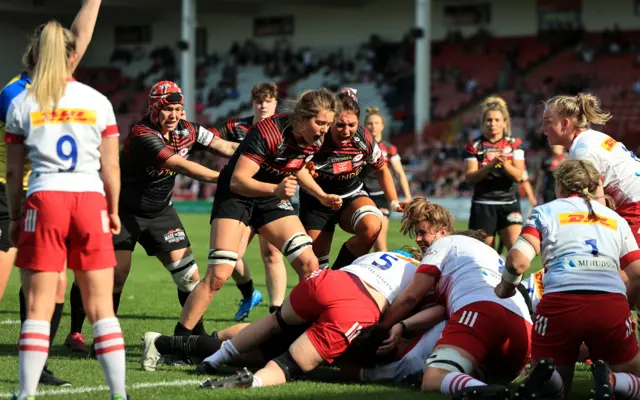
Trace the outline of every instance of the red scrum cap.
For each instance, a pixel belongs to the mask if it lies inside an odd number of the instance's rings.
[[[172,104],[184,104],[184,98],[180,87],[175,83],[171,81],[160,81],[153,86],[149,92],[148,103],[150,118],[153,123],[159,123],[158,115],[161,109],[166,106]]]

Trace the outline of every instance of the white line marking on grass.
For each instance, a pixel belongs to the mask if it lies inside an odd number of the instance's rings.
[[[21,323],[21,321],[19,320],[14,320],[6,319],[8,320],[4,320],[0,321],[0,325],[16,325]]]
[[[169,381],[149,382],[127,385],[127,389],[132,390],[161,387],[169,387],[187,385],[198,384],[205,380],[204,376],[202,380],[181,380]],[[103,386],[85,387],[70,388],[54,390],[39,391],[38,395],[54,396],[59,395],[80,394],[85,393],[107,391],[109,390],[108,386],[104,385]],[[10,398],[14,395],[11,393],[1,393],[0,398]]]

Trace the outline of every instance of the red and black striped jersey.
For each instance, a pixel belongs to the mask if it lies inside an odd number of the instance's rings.
[[[163,136],[149,119],[146,117],[133,126],[130,134],[126,138],[120,155],[121,185],[120,208],[124,210],[142,215],[155,215],[161,212],[169,206],[175,181],[176,172],[162,168],[163,163],[173,156],[179,156],[187,159],[194,148],[202,147],[207,148],[214,139],[214,134],[198,124],[181,120],[174,131],[170,132],[168,139]]]
[[[477,160],[479,169],[486,166],[495,158],[499,156],[503,156],[510,160],[524,160],[524,152],[520,147],[522,143],[520,139],[509,137],[504,137],[494,142],[487,140],[483,135],[469,142],[466,149],[467,155],[465,160]],[[491,170],[487,178],[474,185],[473,201],[504,202],[512,202],[518,200],[517,183],[507,175],[503,168],[500,166]]]
[[[369,194],[382,194],[382,189],[377,179],[377,176],[373,173],[375,169],[366,166],[363,175],[363,179],[366,189]],[[378,142],[380,148],[387,165],[388,166],[390,165],[391,161],[400,160],[400,156],[398,150],[396,146],[385,140],[381,140],[383,141]]]
[[[246,135],[253,125],[254,116],[237,119],[229,119],[211,128],[211,131],[217,136],[225,140],[238,143],[244,140]]]
[[[332,139],[331,134],[327,134],[323,144],[313,159],[318,175],[315,180],[326,193],[342,195],[358,189],[363,183],[360,176],[364,166],[367,165],[374,169],[381,169],[385,164],[385,159],[382,150],[369,131],[365,128],[359,127],[352,138],[347,143],[337,143]]]
[[[230,179],[240,156],[245,156],[253,161],[261,167],[254,177],[258,181],[277,184],[287,176],[295,174],[303,168],[305,164],[313,158],[322,143],[319,141],[310,146],[301,146],[294,137],[292,124],[287,114],[279,114],[262,121],[252,127],[228,163],[223,170],[219,179],[218,186],[230,185]]]

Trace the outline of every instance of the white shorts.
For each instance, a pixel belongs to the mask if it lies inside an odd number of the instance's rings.
[[[367,382],[397,382],[401,381],[406,377],[413,374],[424,372],[424,364],[427,359],[432,353],[436,343],[439,339],[446,325],[446,321],[442,321],[424,334],[420,339],[417,345],[406,354],[400,360],[373,368],[363,368],[360,372],[360,380]]]

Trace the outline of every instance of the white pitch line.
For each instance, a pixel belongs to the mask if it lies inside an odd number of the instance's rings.
[[[201,380],[186,380],[164,381],[154,382],[138,383],[126,386],[128,389],[132,390],[161,387],[169,387],[187,385],[198,384],[205,380],[205,377]],[[65,389],[38,391],[38,395],[54,396],[59,395],[80,394],[85,393],[107,391],[109,390],[108,386],[104,386],[85,387],[69,388]],[[14,395],[11,393],[1,393],[0,398],[10,398]]]
[[[14,320],[6,319],[8,320],[4,320],[0,321],[0,325],[14,325],[19,324],[22,322],[19,320]]]

